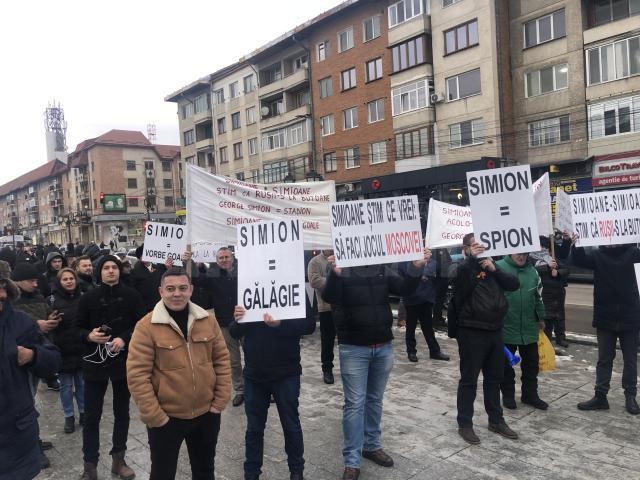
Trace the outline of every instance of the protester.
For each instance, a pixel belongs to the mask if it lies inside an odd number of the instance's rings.
[[[45,265],[45,272],[39,279],[38,286],[40,291],[45,298],[50,296],[56,283],[58,273],[63,266],[64,261],[62,254],[56,251],[52,251],[47,254]]]
[[[172,267],[162,275],[160,289],[161,301],[137,324],[131,340],[127,365],[127,379],[132,396],[138,407],[141,420],[146,424],[151,454],[151,467],[150,480],[175,479],[179,452],[183,441],[187,444],[193,480],[214,479],[214,460],[222,410],[226,407],[231,395],[231,378],[229,356],[223,336],[214,316],[190,301],[193,289],[189,278],[184,270]]]
[[[76,256],[75,253],[75,246],[72,242],[68,242],[65,248],[65,266],[69,268],[73,268]]]
[[[271,395],[274,398],[284,435],[285,448],[290,475],[290,480],[303,480],[304,460],[304,444],[298,409],[302,368],[300,362],[300,336],[312,334],[316,324],[312,316],[289,320],[276,320],[269,314],[264,314],[264,322],[240,323],[246,312],[242,306],[235,306],[233,319],[228,326],[230,334],[236,339],[242,339],[245,353],[245,410],[247,417],[247,429],[245,437],[246,458],[244,464],[245,480],[256,480],[260,477],[263,458],[264,434]]]
[[[75,265],[75,272],[76,272],[80,289],[83,294],[94,288],[96,285],[93,276],[93,266],[90,257],[86,255],[82,255],[76,258]]]
[[[161,278],[166,269],[165,265],[142,261],[144,243],[137,248],[135,253],[138,260],[132,270],[130,279],[131,285],[141,296],[146,310],[148,312],[152,311],[160,299],[159,289]]]
[[[82,375],[82,356],[84,349],[82,339],[82,333],[78,326],[77,312],[81,291],[77,277],[74,271],[69,268],[62,268],[59,272],[57,277],[53,295],[52,308],[58,312],[59,324],[52,332],[52,341],[60,350],[62,357],[62,365],[59,376],[60,386],[60,397],[64,418],[64,433],[71,433],[75,432],[74,396],[77,404],[79,416],[79,424],[84,426],[84,381]]]
[[[519,282],[519,289],[512,291],[508,291],[505,295],[508,305],[507,313],[504,319],[503,334],[503,342],[512,353],[519,352],[521,359],[520,366],[522,375],[521,402],[545,411],[549,405],[539,397],[537,380],[539,359],[538,350],[538,343],[539,331],[545,328],[544,320],[545,316],[541,293],[541,280],[535,268],[528,261],[528,254],[524,253],[508,255],[496,263],[497,268],[516,277]],[[501,386],[504,408],[513,409],[517,407],[515,399],[515,371],[505,357],[504,362],[504,376]]]
[[[316,295],[320,326],[321,342],[321,364],[324,384],[333,384],[335,380],[333,374],[334,346],[336,333],[331,310],[331,305],[323,300],[321,294],[322,290],[325,286],[329,271],[327,258],[333,254],[333,250],[322,250],[319,254],[313,257],[309,262],[307,269],[308,280],[312,288],[314,288]]]
[[[449,310],[448,321],[450,336],[455,336],[458,342],[460,361],[460,379],[458,387],[457,400],[459,435],[470,444],[479,444],[480,440],[473,429],[474,400],[476,396],[478,376],[481,371],[483,375],[483,388],[485,409],[489,417],[489,430],[511,439],[517,439],[518,435],[506,425],[500,403],[500,387],[504,373],[504,345],[502,332],[504,316],[507,312],[507,303],[503,291],[516,291],[520,286],[517,278],[497,267],[490,257],[478,258],[484,251],[484,246],[475,242],[474,234],[466,234],[463,239],[464,261],[458,265],[453,291],[452,306]]]
[[[41,334],[34,320],[24,313],[13,309],[11,302],[19,297],[19,289],[8,277],[8,265],[0,267],[0,437],[0,480],[26,480],[34,478],[41,470],[41,450],[39,444],[38,414],[35,408],[31,388],[30,375],[37,377],[50,377],[60,368],[60,353]]]
[[[405,340],[408,358],[412,362],[418,362],[415,333],[418,321],[428,347],[432,359],[448,361],[449,357],[441,352],[440,346],[435,337],[432,320],[436,289],[434,282],[437,264],[430,250],[425,256],[428,260],[423,269],[418,286],[415,292],[402,298],[406,309],[406,325]],[[401,265],[402,272],[407,273],[407,263]]]
[[[609,410],[608,396],[614,359],[616,355],[616,344],[619,338],[623,359],[622,385],[625,396],[625,407],[629,414],[636,415],[640,413],[640,408],[636,400],[637,388],[637,368],[638,336],[640,328],[640,301],[634,267],[635,263],[640,263],[640,249],[631,245],[602,246],[588,252],[583,248],[572,246],[572,262],[576,266],[593,270],[594,278],[593,298],[594,302],[593,319],[593,327],[597,329],[598,359],[596,369],[595,395],[591,400],[579,403],[577,407],[581,410]]]
[[[0,260],[5,261],[6,261],[9,265],[12,270],[15,266],[16,262],[16,251],[15,251],[9,246],[4,246],[0,251]]]
[[[343,480],[356,480],[359,476],[362,456],[384,467],[393,467],[393,459],[383,450],[380,442],[383,395],[394,361],[392,342],[393,337],[392,330],[393,318],[389,302],[389,293],[405,297],[416,290],[426,261],[426,254],[424,258],[409,265],[407,275],[401,276],[387,265],[369,265],[342,269],[337,267],[334,255],[328,258],[331,270],[321,297],[331,305],[338,338],[340,363],[345,402],[343,413],[343,428],[344,440],[343,453],[344,465]]]
[[[452,263],[452,259],[447,248],[439,248],[431,251],[436,262],[436,269],[432,281],[434,289],[433,310],[433,326],[439,326],[444,325],[443,309],[445,302],[451,279],[449,273],[450,268]]]
[[[131,480],[136,474],[126,463],[124,459],[127,443],[129,423],[129,402],[130,396],[126,379],[126,362],[128,345],[136,323],[146,312],[140,296],[136,291],[120,283],[121,262],[116,256],[107,255],[102,257],[96,268],[99,281],[99,286],[81,296],[78,308],[78,324],[81,329],[85,345],[83,364],[83,372],[85,384],[85,424],[83,430],[84,480],[93,480],[97,478],[97,467],[100,443],[99,431],[105,394],[110,380],[112,386],[114,422],[113,432],[112,463],[111,472],[125,480]]]
[[[34,264],[38,262],[38,258],[34,253],[31,245],[21,242],[17,242],[16,246],[17,250],[16,257],[16,262],[15,260],[16,265],[19,263],[27,263]]]
[[[131,277],[132,269],[132,265],[129,259],[122,260],[122,265],[121,282],[127,286],[132,287],[132,275]]]

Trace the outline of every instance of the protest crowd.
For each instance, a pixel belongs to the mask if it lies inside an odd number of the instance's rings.
[[[392,296],[401,299],[406,311],[405,347],[409,362],[419,362],[415,328],[423,333],[431,362],[451,361],[436,339],[434,328],[446,319],[446,333],[458,343],[460,377],[457,392],[457,427],[461,442],[478,445],[481,441],[475,430],[474,407],[480,372],[489,431],[515,442],[519,435],[505,421],[502,409],[518,409],[518,400],[543,412],[551,407],[538,391],[539,372],[553,367],[554,348],[568,348],[565,327],[565,303],[568,272],[573,265],[594,271],[594,326],[597,330],[598,352],[594,396],[575,406],[582,410],[606,410],[618,339],[624,359],[622,382],[627,413],[640,414],[636,397],[640,302],[634,264],[640,263],[640,251],[634,241],[585,249],[574,229],[544,230],[536,224],[529,176],[518,177],[533,214],[517,216],[521,226],[500,224],[506,207],[500,207],[497,221],[481,217],[471,197],[474,226],[454,242],[462,246],[460,258],[453,259],[446,247],[410,243],[414,235],[392,235],[379,242],[347,234],[366,222],[365,211],[386,211],[384,218],[417,224],[420,239],[424,237],[416,204],[405,198],[402,204],[354,205],[350,218],[339,217],[343,250],[320,248],[305,263],[299,224],[275,219],[269,236],[239,224],[238,238],[248,240],[235,245],[209,237],[215,258],[204,261],[189,248],[156,263],[148,259],[163,257],[139,245],[135,263],[95,244],[39,247],[22,244],[0,250],[0,480],[29,480],[51,465],[46,455],[52,444],[40,436],[34,399],[40,382],[60,395],[60,427],[67,435],[82,429],[82,480],[95,480],[101,450],[99,429],[112,428],[110,450],[112,475],[124,480],[137,476],[126,460],[131,396],[147,429],[152,480],[175,479],[180,448],[186,442],[193,479],[214,479],[216,445],[225,408],[243,406],[246,416],[244,480],[257,480],[262,474],[265,429],[270,405],[274,404],[280,419],[288,468],[279,478],[304,479],[304,433],[299,411],[302,337],[320,329],[321,357],[316,360],[325,384],[334,384],[337,365],[344,395],[342,422],[344,470],[335,476],[344,480],[360,479],[362,459],[392,469],[395,459],[384,449],[382,425],[384,391],[394,367]],[[110,384],[113,398],[113,423],[101,423],[105,396]],[[288,261],[297,275],[306,276],[311,294],[279,269]],[[380,261],[380,251],[387,243],[399,261]],[[269,259],[261,274],[255,258]],[[478,195],[503,194],[481,188]]]

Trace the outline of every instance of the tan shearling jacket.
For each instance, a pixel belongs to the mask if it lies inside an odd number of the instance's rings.
[[[127,365],[127,380],[131,394],[139,409],[141,420],[150,427],[162,426],[170,416],[181,419],[191,419],[203,415],[213,407],[220,412],[224,409],[231,396],[231,372],[229,354],[220,328],[214,316],[192,302],[188,303],[188,340],[184,338],[178,325],[171,317],[162,300],[156,304],[155,309],[138,322],[129,345]]]

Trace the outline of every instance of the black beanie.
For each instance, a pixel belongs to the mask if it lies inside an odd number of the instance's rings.
[[[16,264],[11,276],[13,281],[20,281],[38,279],[40,276],[40,274],[36,268],[32,264],[25,262],[20,262]]]

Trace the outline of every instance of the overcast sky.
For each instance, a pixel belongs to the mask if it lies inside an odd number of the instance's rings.
[[[240,57],[337,4],[341,0],[235,0],[230,2],[217,0],[113,0],[106,2],[67,0],[60,2],[35,0],[28,2],[0,1],[0,91],[3,98],[0,113],[0,141],[3,157],[0,166],[0,185],[46,162],[44,110],[53,99],[62,105],[68,125],[67,140],[69,153],[82,141],[113,129],[145,130],[148,123],[157,124],[157,143],[180,144],[175,104],[164,102],[163,97],[198,78],[237,61]]]

